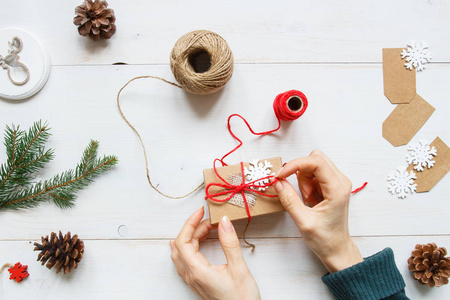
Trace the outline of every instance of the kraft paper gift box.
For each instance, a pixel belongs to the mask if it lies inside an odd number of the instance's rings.
[[[247,211],[243,202],[241,193],[237,193],[233,198],[226,202],[217,202],[207,198],[210,219],[212,224],[217,224],[224,215],[228,216],[230,220],[248,219]],[[261,191],[262,193],[275,196],[275,197],[264,196],[247,190],[245,194],[250,209],[250,213],[252,217],[283,211],[284,209],[278,198],[273,185],[269,185],[265,190]],[[233,184],[240,184],[242,181],[241,163],[223,167],[216,167],[217,172],[226,182]],[[203,170],[205,183],[205,187],[212,183],[221,184],[225,184],[216,174],[214,168]],[[272,164],[270,175],[277,172],[282,166],[282,161],[280,157],[258,160],[263,166],[266,161]],[[210,195],[228,190],[224,187],[213,185],[207,189]],[[214,197],[220,201],[230,196],[230,193]],[[252,166],[247,161],[242,165],[248,169]],[[239,204],[243,206],[236,205],[231,203]]]

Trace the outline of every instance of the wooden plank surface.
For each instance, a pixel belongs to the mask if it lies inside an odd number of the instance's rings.
[[[141,80],[133,83],[123,92],[121,101],[124,112],[141,133],[148,152],[151,179],[163,191],[173,195],[182,195],[202,182],[202,169],[210,168],[214,158],[221,156],[237,145],[226,130],[226,118],[233,113],[244,115],[256,130],[268,130],[276,126],[271,104],[278,93],[291,89],[303,90],[309,100],[308,110],[302,118],[292,123],[283,123],[280,131],[274,135],[260,138],[252,136],[241,121],[233,120],[233,130],[245,143],[243,148],[229,157],[228,162],[280,156],[286,161],[307,155],[316,147],[328,154],[357,187],[367,180],[370,184],[350,200],[350,229],[365,257],[389,246],[394,249],[397,264],[407,283],[407,294],[413,299],[444,299],[449,287],[429,289],[414,282],[407,270],[406,260],[416,243],[434,242],[450,248],[449,190],[450,179],[448,175],[430,191],[400,200],[386,192],[386,177],[389,171],[405,163],[406,146],[395,148],[381,137],[381,124],[394,108],[383,94],[381,51],[382,47],[403,47],[409,39],[427,40],[433,53],[433,62],[417,75],[417,93],[437,109],[413,140],[440,138],[450,145],[449,115],[450,41],[446,36],[450,27],[450,3],[446,1],[332,1],[312,2],[285,0],[269,3],[258,1],[108,1],[116,12],[118,31],[110,41],[95,43],[80,36],[72,22],[74,8],[82,1],[17,1],[2,3],[0,27],[20,27],[36,33],[49,48],[53,65],[48,83],[40,93],[28,100],[19,102],[0,101],[0,124],[2,134],[5,125],[14,123],[26,128],[39,119],[50,121],[52,135],[47,146],[55,149],[56,157],[37,178],[44,179],[75,166],[90,139],[100,140],[99,154],[117,154],[119,165],[81,192],[73,209],[61,210],[49,203],[32,210],[0,212],[0,262],[21,262],[30,265],[30,278],[19,285],[8,280],[7,274],[0,274],[0,299],[31,297],[53,299],[119,299],[125,296],[135,299],[197,299],[188,287],[179,279],[171,262],[168,241],[176,236],[187,217],[199,207],[205,205],[203,190],[186,199],[170,201],[151,190],[146,180],[143,154],[137,137],[121,118],[116,105],[116,93],[133,76],[152,75],[174,80],[168,65],[168,56],[176,40],[187,31],[202,28],[218,32],[228,41],[236,61],[233,77],[223,90],[210,96],[195,96],[156,80]],[[320,278],[326,271],[304,244],[295,225],[285,212],[253,220],[247,236],[258,246],[254,255],[244,248],[246,259],[259,285],[264,299],[331,299],[330,295]],[[39,266],[30,242],[57,230],[74,232],[86,241],[86,254],[79,269],[64,278]],[[214,233],[202,248],[213,263],[224,263],[223,255]],[[0,163],[6,160],[4,147],[0,145]],[[236,222],[237,231],[242,232],[246,222]],[[0,82],[5,79],[5,72],[0,69]],[[110,64],[124,61],[128,66]]]
[[[68,276],[62,276],[36,262],[37,252],[30,251],[34,248],[28,241],[13,241],[0,243],[0,257],[14,261],[18,260],[28,264],[31,275],[19,285],[8,280],[4,273],[0,281],[0,298],[5,299],[45,298],[50,299],[120,299],[126,297],[134,299],[198,299],[178,276],[170,258],[168,240],[87,240],[86,245],[86,254],[78,268]],[[251,240],[258,246],[253,254],[248,248],[244,248],[244,256],[259,286],[263,299],[331,299],[331,295],[320,279],[327,271],[315,256],[307,247],[302,239],[284,238],[258,239]],[[417,243],[425,243],[433,241],[439,244],[448,244],[448,237],[436,236],[419,237],[415,236],[404,236],[402,237],[385,237],[355,238],[364,256],[369,256],[389,246],[394,250],[396,263],[406,282],[406,292],[411,299],[446,299],[448,292],[447,287],[430,289],[415,282],[407,268],[406,261]],[[218,241],[213,239],[202,244],[201,250],[212,264],[223,264],[225,260]]]
[[[368,180],[369,184],[363,192],[353,196],[350,217],[352,234],[358,235],[449,234],[449,220],[446,216],[450,206],[448,191],[450,176],[445,177],[430,193],[418,194],[401,201],[387,192],[386,176],[393,169],[405,163],[406,147],[395,148],[381,136],[381,122],[395,107],[384,97],[382,89],[381,65],[286,65],[237,65],[234,77],[223,91],[210,97],[192,96],[179,89],[155,80],[142,80],[131,84],[122,95],[123,111],[141,133],[148,150],[151,177],[161,190],[173,195],[182,195],[202,182],[202,169],[211,167],[214,158],[220,157],[236,145],[226,130],[226,117],[233,113],[239,113],[246,117],[257,130],[266,130],[276,125],[271,104],[277,93],[294,88],[302,90],[309,98],[310,105],[304,117],[291,123],[283,123],[282,130],[275,135],[259,138],[250,135],[243,122],[233,121],[233,129],[245,142],[244,147],[227,160],[231,163],[258,158],[267,158],[279,155],[286,161],[309,154],[316,147],[329,155],[352,181],[355,187]],[[115,100],[119,88],[129,79],[136,75],[149,74],[172,78],[168,66],[92,66],[87,67],[54,67],[52,75],[46,87],[32,99],[20,104],[0,101],[0,110],[6,112],[2,118],[4,124],[18,123],[25,127],[40,118],[48,120],[52,128],[49,146],[56,149],[55,159],[41,175],[45,178],[74,166],[78,161],[85,146],[92,137],[100,141],[99,153],[116,154],[121,162],[117,167],[80,193],[74,209],[61,211],[52,204],[43,205],[33,210],[3,213],[0,222],[11,228],[0,232],[0,239],[32,239],[44,232],[62,228],[70,229],[88,238],[120,238],[118,226],[127,226],[126,238],[155,238],[176,236],[185,219],[197,208],[205,204],[202,191],[187,199],[177,200],[166,199],[151,190],[146,180],[143,154],[137,137],[119,115]],[[442,95],[450,94],[450,86],[444,83],[450,75],[450,68],[433,64],[428,71],[419,74],[419,89],[422,96],[436,107],[436,111],[415,139],[440,137],[445,141],[450,141],[450,133],[446,127],[450,104]],[[296,237],[298,230],[286,214],[282,213],[269,218],[255,218],[248,236],[263,237]],[[419,210],[423,216],[433,217],[435,226],[425,226],[416,220]],[[4,151],[0,151],[1,162],[6,159]],[[401,221],[402,226],[392,226],[395,220]],[[239,222],[239,230],[246,222]],[[273,78],[285,78],[281,82]]]
[[[67,1],[47,0],[45,4],[33,1],[19,0],[15,1],[3,1],[0,24],[30,29],[45,40],[55,65],[106,64],[125,62],[131,64],[168,63],[170,51],[178,38],[191,30],[206,29],[220,33],[229,43],[237,62],[243,63],[254,62],[342,62],[381,62],[380,50],[384,47],[403,47],[409,39],[426,40],[433,49],[433,62],[450,62],[448,31],[450,27],[450,3],[445,0],[414,1],[408,0],[393,1],[385,0],[376,1],[330,0],[324,2],[281,0],[274,2],[253,0],[243,1],[231,1],[221,0],[212,2],[203,0],[183,1],[155,1],[135,0],[131,5],[129,1],[110,1],[110,7],[115,9],[117,32],[110,41],[95,43],[78,35],[76,26],[72,24],[75,7],[83,2],[74,0]]]

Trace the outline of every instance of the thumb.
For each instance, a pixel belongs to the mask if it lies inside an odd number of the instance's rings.
[[[227,216],[224,216],[221,220],[218,227],[218,233],[220,242],[227,260],[228,265],[232,267],[241,265],[245,263],[240,246],[240,243],[234,228],[231,222]]]
[[[302,224],[302,220],[307,210],[307,208],[304,204],[295,190],[289,182],[283,179],[278,179],[278,181],[273,185],[277,193],[281,203],[286,210],[291,216],[295,223],[299,226]]]

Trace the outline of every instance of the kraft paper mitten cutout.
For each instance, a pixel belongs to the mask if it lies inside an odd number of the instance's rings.
[[[399,104],[386,119],[383,123],[382,128],[382,135],[387,140],[395,147],[407,144],[425,123],[436,109],[417,94],[409,104]]]
[[[416,192],[427,192],[431,190],[450,170],[450,149],[438,136],[430,145],[430,147],[434,147],[436,150],[436,154],[433,158],[435,164],[430,168],[424,168],[423,171],[417,172],[414,169],[414,165],[410,164],[407,169],[408,172],[412,171],[416,173],[416,177],[415,184],[417,184],[416,188]]]
[[[410,103],[416,94],[416,74],[415,70],[409,70],[404,66],[405,60],[401,58],[402,48],[385,48],[383,51],[383,71],[384,93],[391,103],[395,104],[406,103]]]

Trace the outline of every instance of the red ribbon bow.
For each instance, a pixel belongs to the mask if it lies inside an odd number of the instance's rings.
[[[277,197],[277,195],[273,195],[267,194],[256,189],[268,187],[274,184],[278,180],[272,175],[267,176],[247,183],[245,180],[244,169],[243,162],[240,163],[241,167],[242,179],[242,183],[239,185],[234,185],[228,182],[222,177],[218,173],[216,166],[216,161],[220,161],[219,159],[215,159],[213,165],[216,176],[224,183],[212,183],[208,184],[205,190],[205,200],[209,199],[216,202],[226,202],[233,198],[233,196],[240,192],[244,201],[249,221],[251,220],[251,216],[247,200],[245,196],[245,192],[251,192],[256,193],[263,196],[272,197]],[[216,193],[210,194],[208,189],[213,186],[223,187],[225,189]],[[274,180],[266,184],[261,185],[257,185],[256,183],[263,180],[271,178],[275,178]],[[230,195],[223,199],[216,198],[223,195]]]

